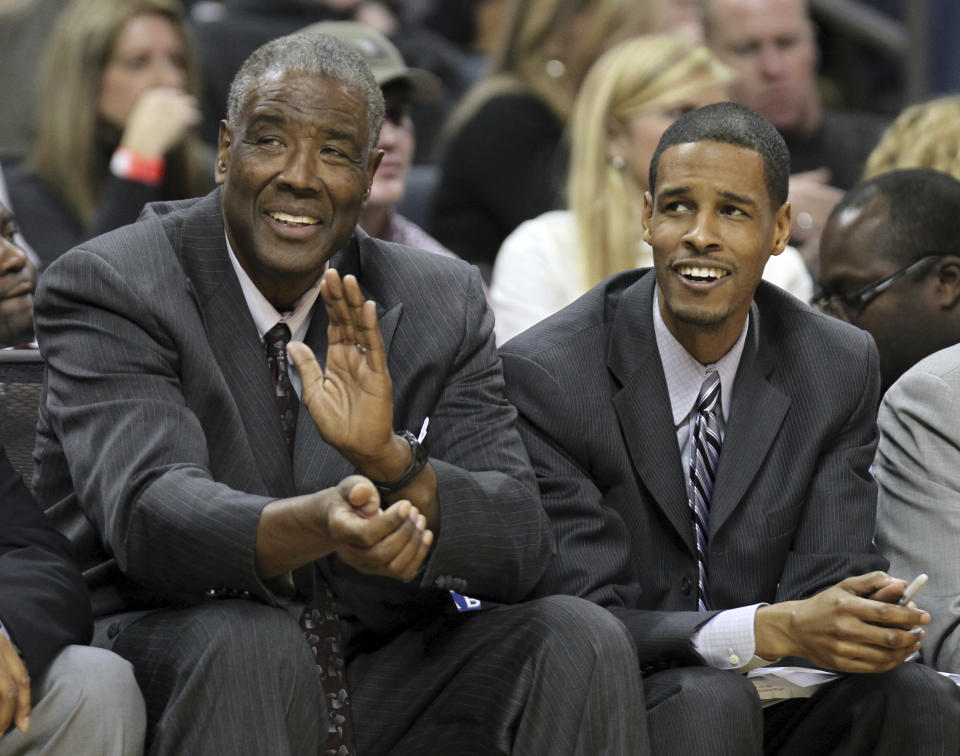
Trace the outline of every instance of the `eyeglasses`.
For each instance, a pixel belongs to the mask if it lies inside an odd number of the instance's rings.
[[[810,302],[814,307],[829,314],[849,320],[855,320],[867,305],[889,288],[902,277],[920,268],[926,264],[944,257],[946,253],[938,253],[925,256],[887,276],[871,283],[851,293],[845,294],[832,293],[825,289]]]

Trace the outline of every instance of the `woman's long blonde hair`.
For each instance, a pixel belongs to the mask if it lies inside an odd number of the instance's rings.
[[[567,191],[569,205],[576,219],[580,268],[584,291],[615,272],[636,267],[640,240],[640,213],[637,207],[637,188],[628,184],[628,171],[611,163],[608,152],[610,136],[628,128],[630,119],[646,112],[659,111],[705,90],[728,85],[734,74],[704,46],[673,36],[651,35],[622,42],[604,54],[589,71],[575,103],[571,124],[571,160]]]
[[[73,0],[59,15],[41,65],[37,135],[29,158],[31,167],[85,225],[91,222],[98,209],[101,191],[108,172],[99,142],[102,125],[98,114],[102,77],[117,39],[127,22],[142,14],[159,15],[169,20],[184,40],[187,66],[188,91],[196,95],[199,88],[198,68],[186,31],[182,8],[176,0]],[[167,175],[165,186],[173,195],[170,199],[201,195],[209,189],[212,172],[207,155],[198,138],[190,137],[167,155]]]
[[[444,130],[445,139],[456,132],[485,102],[497,95],[512,92],[525,92],[534,94],[564,123],[568,121],[576,92],[593,62],[607,49],[621,40],[653,31],[663,18],[666,0],[512,0],[505,12],[496,43],[490,55],[486,74],[467,94],[452,114]],[[575,24],[579,30],[576,45],[567,44],[566,40]],[[560,61],[562,74],[554,65],[553,75],[547,71],[550,61]]]
[[[960,180],[960,94],[941,97],[908,107],[901,112],[886,130],[866,161],[863,178],[868,179],[885,172],[897,169],[916,168],[929,168],[950,174]]]

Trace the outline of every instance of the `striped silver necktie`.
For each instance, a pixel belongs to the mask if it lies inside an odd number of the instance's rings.
[[[710,371],[703,382],[695,407],[696,417],[693,433],[693,441],[690,465],[691,493],[690,497],[698,560],[698,608],[702,611],[710,610],[711,604],[708,583],[707,567],[709,511],[713,486],[720,454],[722,435],[722,421],[720,411],[721,386],[719,372]]]

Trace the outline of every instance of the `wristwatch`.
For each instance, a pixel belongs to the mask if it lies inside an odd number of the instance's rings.
[[[411,460],[405,472],[397,479],[387,482],[373,482],[382,496],[390,495],[406,487],[421,472],[428,462],[428,453],[426,449],[410,431],[404,430],[398,434],[409,444],[411,451]]]

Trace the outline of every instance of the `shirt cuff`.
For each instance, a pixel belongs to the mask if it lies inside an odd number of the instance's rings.
[[[739,669],[748,665],[759,666],[753,662],[755,651],[754,619],[757,609],[767,604],[760,603],[753,605],[722,611],[709,620],[697,630],[692,639],[694,647],[708,666],[719,669]]]

